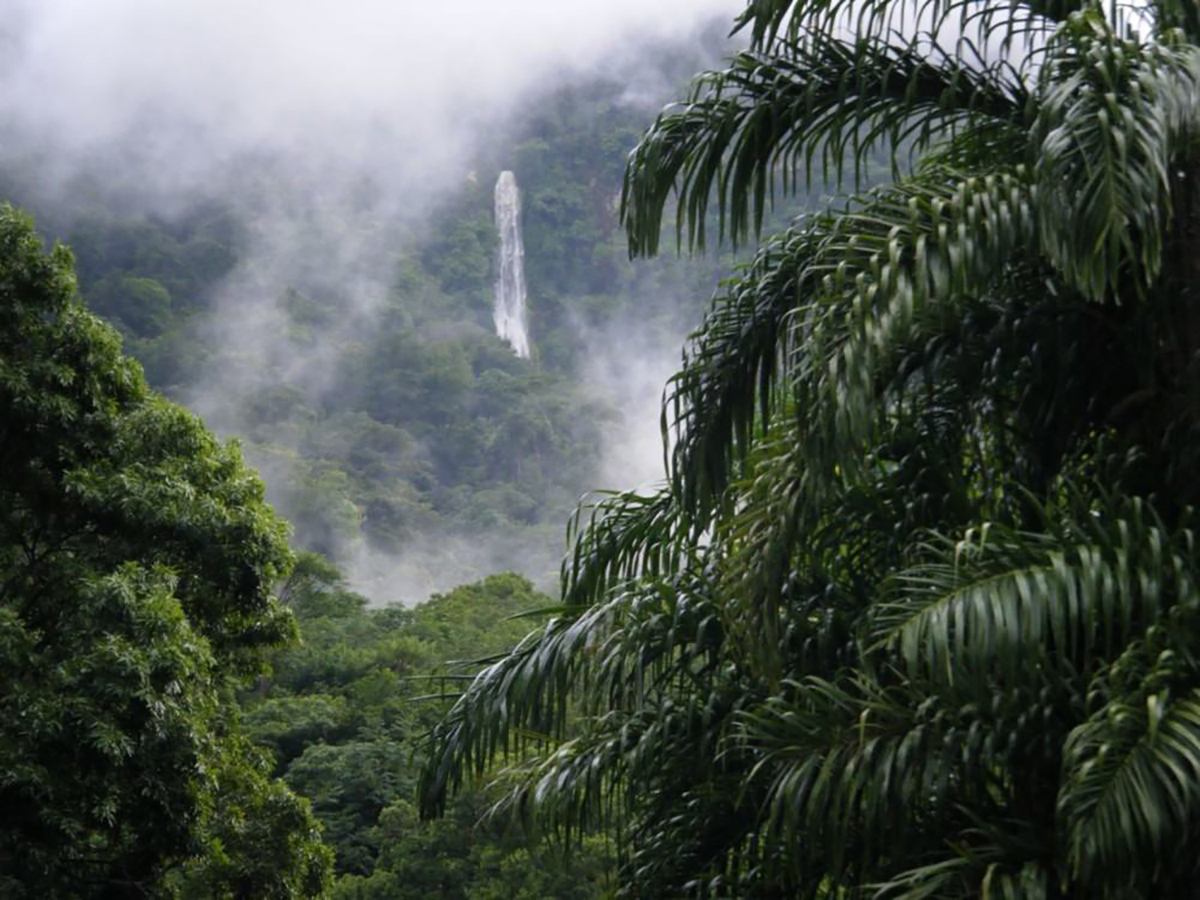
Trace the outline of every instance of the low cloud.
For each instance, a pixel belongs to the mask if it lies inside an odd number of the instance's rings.
[[[180,0],[15,0],[0,40],[7,51],[0,72],[0,114],[7,132],[36,146],[47,164],[83,163],[123,146],[143,170],[138,174],[163,195],[201,185],[247,154],[284,158],[305,177],[366,169],[399,190],[441,184],[482,133],[531,91],[573,75],[630,68],[632,49],[671,35],[683,39],[715,15],[731,15],[738,5],[727,0],[516,0],[506,3],[478,0],[436,4],[374,0]]]
[[[194,383],[176,386],[178,394],[225,434],[237,433],[240,398],[264,384],[284,384],[317,397],[335,366],[336,348],[371,332],[377,305],[391,287],[397,254],[419,236],[440,200],[466,182],[473,159],[509,127],[514,110],[563,84],[601,76],[621,82],[627,104],[658,104],[668,88],[653,48],[674,40],[685,47],[716,19],[730,21],[743,5],[737,0],[461,0],[443,4],[358,0],[10,0],[0,32],[0,165],[35,172],[24,188],[64,223],[79,206],[80,183],[88,185],[88,202],[111,203],[169,218],[201,198],[218,198],[251,223],[241,260],[213,297],[209,333],[225,351]],[[636,342],[611,330],[587,338],[595,352],[588,374],[623,417],[611,432],[598,485],[628,489],[661,475],[657,404],[686,328],[674,324]],[[504,568],[524,568],[545,585],[562,549],[561,527],[481,543],[478,536],[420,535],[399,556],[356,545],[344,560],[359,587],[375,599],[412,602],[465,578]],[[333,286],[339,310],[325,337],[299,355],[287,340],[282,298],[296,284]],[[287,478],[286,465],[278,462],[267,476]]]

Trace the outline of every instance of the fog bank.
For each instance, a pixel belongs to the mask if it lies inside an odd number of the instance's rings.
[[[716,19],[729,22],[743,5],[735,0],[516,0],[503,4],[482,0],[437,4],[367,0],[9,0],[0,28],[0,165],[21,175],[27,202],[61,226],[91,203],[170,218],[209,198],[220,198],[250,224],[240,260],[215,291],[202,333],[223,351],[189,383],[169,387],[226,437],[244,433],[239,403],[253,391],[280,384],[315,399],[328,390],[340,350],[373,335],[383,300],[394,289],[397,261],[423,237],[439,202],[476,178],[491,183],[497,173],[472,171],[473,161],[503,142],[522,108],[561,85],[605,77],[624,86],[622,102],[645,110],[645,123],[676,89],[657,54],[660,46],[688,47]],[[636,321],[589,336],[586,376],[619,413],[607,435],[596,487],[632,488],[661,472],[657,409],[663,381],[677,363],[682,323],[638,336]],[[355,545],[339,558],[359,588],[376,600],[414,602],[435,590],[506,567],[546,577],[562,549],[558,526],[483,541],[478,535],[420,534],[397,554]],[[333,310],[318,339],[298,353],[282,298],[298,287]],[[261,458],[272,493],[290,476],[287,451]],[[288,451],[294,438],[280,433],[269,440]]]

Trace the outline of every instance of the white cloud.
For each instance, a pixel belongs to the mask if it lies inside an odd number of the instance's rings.
[[[11,47],[0,73],[0,112],[22,132],[36,132],[42,145],[66,154],[86,154],[133,135],[157,162],[202,175],[212,162],[249,151],[318,153],[341,161],[377,163],[391,155],[399,168],[434,165],[469,140],[475,126],[525,92],[574,71],[599,67],[622,55],[634,37],[685,36],[707,18],[734,15],[737,0],[451,0],[441,3],[383,0],[13,0],[17,5],[7,18]]]

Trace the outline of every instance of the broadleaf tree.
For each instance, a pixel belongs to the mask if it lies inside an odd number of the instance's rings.
[[[237,445],[220,443],[193,415],[150,391],[137,364],[122,354],[118,334],[88,311],[77,296],[70,253],[60,246],[47,254],[29,219],[5,205],[0,212],[0,893],[6,897],[321,896],[329,886],[332,861],[307,804],[268,776],[269,767],[239,731],[233,693],[240,679],[261,666],[261,652],[293,636],[295,623],[271,592],[292,563],[284,524],[264,502],[262,481],[243,464]]]
[[[1200,877],[1200,600],[1194,511],[1200,438],[1200,21],[1190,0],[751,0],[737,22],[749,43],[723,70],[700,75],[685,103],[666,108],[628,159],[622,210],[633,254],[657,252],[664,218],[674,208],[679,241],[695,249],[713,235],[759,243],[752,260],[721,288],[666,391],[667,474],[657,494],[616,494],[578,513],[556,618],[475,678],[434,733],[421,793],[426,814],[437,814],[463,781],[505,765],[506,809],[535,830],[561,835],[607,827],[621,847],[620,879],[625,896],[857,897],[1187,897]],[[815,175],[836,178],[846,197],[771,237],[758,234],[767,211]],[[865,189],[859,179],[889,159],[892,182]]]

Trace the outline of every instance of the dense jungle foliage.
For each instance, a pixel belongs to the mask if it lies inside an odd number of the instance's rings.
[[[538,621],[506,617],[552,604],[519,575],[496,575],[410,607],[369,605],[320,554],[302,552],[294,569],[285,524],[265,505],[262,485],[242,461],[242,452],[269,474],[267,495],[293,519],[292,543],[336,556],[360,541],[388,553],[421,537],[529,532],[520,547],[542,544],[542,560],[558,555],[566,511],[594,480],[602,431],[617,420],[609,398],[587,385],[587,336],[634,317],[642,334],[677,333],[713,284],[715,265],[629,266],[614,214],[625,152],[635,143],[645,113],[621,98],[625,86],[604,82],[565,87],[540,102],[414,233],[399,233],[381,309],[367,332],[335,330],[350,301],[321,271],[298,268],[274,304],[283,314],[283,354],[327,353],[332,366],[319,391],[289,384],[282,369],[223,399],[222,431],[238,434],[240,445],[222,444],[192,415],[154,391],[184,402],[212,370],[275,364],[237,358],[221,341],[222,292],[255,254],[258,225],[244,204],[203,197],[163,215],[148,214],[97,176],[80,175],[67,205],[48,203],[40,220],[43,234],[70,244],[47,255],[29,220],[6,207],[0,222],[0,300],[6,320],[0,362],[6,523],[0,587],[0,805],[0,892],[6,896],[354,897],[587,898],[605,891],[611,871],[611,841],[598,835],[579,847],[534,847],[506,822],[479,823],[495,790],[463,794],[442,821],[420,821],[414,800],[425,735],[443,712],[433,695],[474,666],[447,666],[507,651]],[[536,359],[519,361],[491,328],[491,182],[499,166],[513,167],[522,181]],[[0,186],[9,198],[35,197],[36,171],[12,165],[0,171]],[[410,603],[422,599],[385,584],[382,593]],[[680,74],[696,65],[689,48],[674,62]],[[270,174],[259,172],[256,190],[271,190]],[[527,569],[538,566],[516,554],[506,562]]]
[[[293,791],[309,799],[324,828],[323,839],[335,851],[337,875],[333,897],[378,900],[437,897],[498,900],[509,898],[582,900],[601,895],[612,864],[605,839],[596,838],[565,855],[552,847],[531,847],[520,831],[503,822],[478,823],[495,798],[486,791],[462,796],[443,820],[422,823],[416,810],[415,791],[425,739],[442,710],[432,699],[444,679],[461,678],[462,668],[445,663],[491,656],[511,648],[536,622],[513,616],[550,605],[549,598],[536,594],[527,580],[515,575],[498,575],[435,597],[415,607],[367,608],[365,598],[346,590],[336,569],[320,558],[306,554],[281,591],[281,600],[296,614],[305,642],[275,653],[270,672],[241,698],[247,735],[273,752],[276,773]]]
[[[661,492],[617,496],[585,512],[556,617],[472,681],[442,725],[422,786],[424,811],[438,815],[455,791],[515,746],[526,747],[501,806],[542,831],[618,833],[618,883],[624,896],[844,898],[1191,898],[1200,879],[1200,564],[1195,521],[1200,423],[1200,244],[1200,8],[1190,0],[1112,3],[1089,0],[751,0],[739,21],[752,44],[656,119],[628,163],[622,212],[634,253],[656,252],[664,215],[676,209],[684,241],[703,247],[713,206],[733,241],[757,238],[765,210],[811,170],[840,172],[850,192],[861,160],[890,147],[895,179],[761,240],[752,263],[723,286],[669,388],[665,417],[673,439]]]
[[[193,415],[150,391],[137,364],[121,354],[118,335],[84,308],[78,298],[69,254],[61,248],[46,256],[29,220],[0,205],[0,528],[0,893],[10,897],[137,897],[167,889],[211,896],[317,896],[329,885],[331,857],[306,802],[269,777],[270,761],[240,731],[233,691],[261,665],[266,650],[295,637],[295,619],[274,599],[273,588],[292,565],[284,523],[264,504],[262,483],[244,464],[236,445],[221,445]]]

